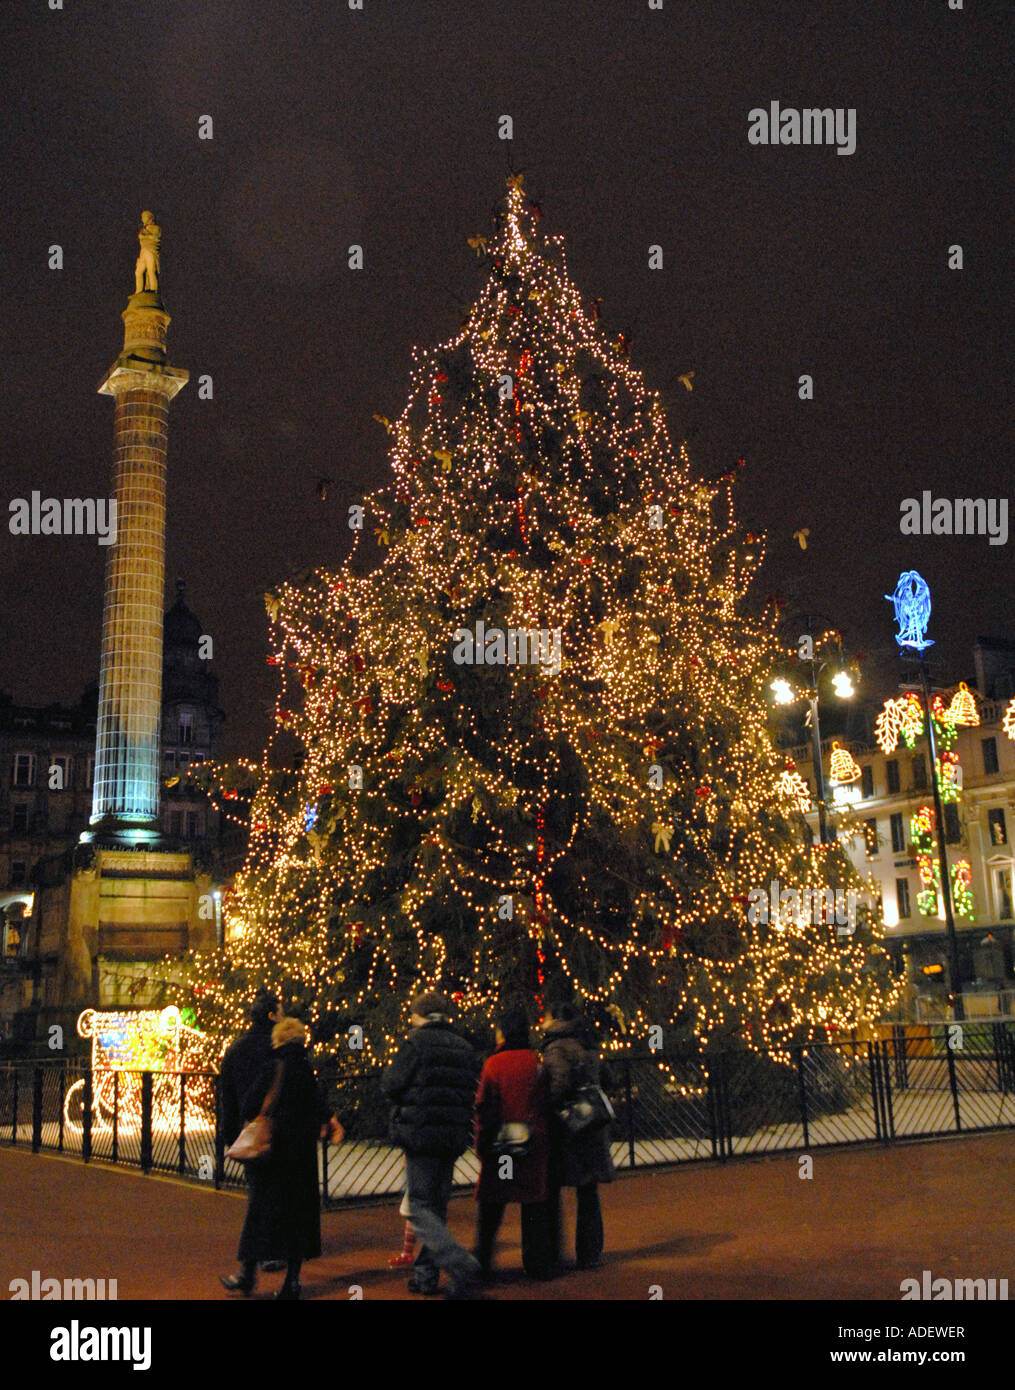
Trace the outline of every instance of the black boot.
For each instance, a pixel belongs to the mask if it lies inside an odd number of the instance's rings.
[[[250,1262],[243,1265],[239,1275],[231,1276],[221,1276],[221,1283],[226,1290],[232,1292],[239,1292],[246,1296],[253,1292],[256,1282],[256,1263]]]
[[[288,1260],[287,1265],[287,1271],[285,1280],[275,1296],[276,1300],[288,1301],[299,1300],[301,1293],[300,1275],[302,1260]]]

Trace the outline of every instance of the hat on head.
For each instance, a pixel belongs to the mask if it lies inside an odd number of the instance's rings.
[[[277,1022],[272,1030],[272,1048],[278,1048],[295,1041],[305,1044],[307,1039],[306,1028],[302,1021],[293,1017],[286,1017]]]
[[[430,1018],[434,1016],[446,1019],[451,1015],[451,1003],[445,995],[436,991],[425,991],[416,997],[411,1003],[411,1012],[419,1017]]]

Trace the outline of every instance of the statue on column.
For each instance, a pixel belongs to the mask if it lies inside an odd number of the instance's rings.
[[[141,213],[142,225],[138,233],[140,251],[135,268],[135,292],[140,293],[146,289],[152,292],[158,292],[159,258],[159,248],[161,237],[161,228],[155,223],[153,212],[146,210]]]

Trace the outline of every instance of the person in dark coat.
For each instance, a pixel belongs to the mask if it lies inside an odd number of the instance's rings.
[[[272,1054],[272,1029],[281,1016],[280,1002],[277,996],[267,989],[259,988],[250,1007],[251,1027],[236,1037],[225,1051],[220,1064],[220,1086],[222,1129],[225,1145],[233,1144],[243,1125],[242,1108],[244,1099],[264,1069]]]
[[[250,1009],[251,1027],[231,1042],[221,1060],[219,1093],[220,1099],[222,1146],[227,1147],[234,1142],[243,1126],[242,1109],[244,1099],[269,1061],[272,1051],[271,1035],[274,1026],[283,1016],[278,996],[261,986],[257,991]],[[263,1272],[274,1272],[285,1267],[284,1261],[269,1260],[260,1264]],[[249,1174],[244,1174],[247,1179],[249,1196]]]
[[[320,1205],[317,1141],[326,1137],[337,1143],[342,1139],[342,1130],[324,1102],[320,1087],[306,1056],[306,1029],[297,1018],[282,1018],[272,1030],[272,1056],[245,1097],[241,1112],[245,1123],[263,1112],[271,1115],[272,1135],[270,1156],[249,1166],[250,1200],[239,1244],[240,1276],[222,1279],[226,1288],[249,1294],[255,1285],[257,1263],[269,1260],[285,1260],[286,1277],[275,1298],[298,1299],[301,1291],[300,1274],[303,1261],[321,1254]]]
[[[522,1261],[525,1272],[532,1278],[547,1278],[552,1271],[546,1220],[548,1154],[549,1150],[547,1078],[540,1066],[540,1056],[529,1047],[529,1026],[524,1010],[517,1008],[507,1011],[499,1018],[496,1031],[497,1049],[484,1065],[476,1098],[475,1147],[482,1164],[475,1194],[478,1202],[477,1228],[474,1249],[485,1279],[491,1278],[493,1249],[507,1202],[521,1203]],[[527,1152],[522,1156],[497,1153],[494,1147],[503,1125],[524,1125],[529,1133]]]
[[[549,1006],[543,1022],[542,1060],[547,1076],[550,1111],[550,1150],[548,1194],[546,1213],[548,1237],[553,1257],[559,1262],[561,1241],[561,1188],[575,1187],[577,1200],[576,1239],[576,1261],[579,1268],[594,1268],[601,1262],[604,1234],[598,1183],[613,1181],[614,1171],[610,1152],[608,1127],[596,1128],[575,1136],[570,1134],[556,1113],[582,1085],[602,1084],[602,1068],[597,1053],[586,1045],[581,1014],[574,1004],[562,1003]]]
[[[390,1132],[393,1142],[404,1149],[409,1218],[421,1243],[408,1286],[411,1293],[436,1294],[442,1268],[450,1276],[450,1297],[465,1298],[473,1296],[480,1277],[479,1262],[453,1238],[446,1224],[456,1158],[466,1150],[471,1139],[479,1060],[471,1045],[451,1027],[449,1001],[441,994],[429,992],[414,999],[410,1021],[412,1028],[382,1080],[382,1092],[392,1104]]]

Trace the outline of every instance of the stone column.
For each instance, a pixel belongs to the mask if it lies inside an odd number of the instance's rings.
[[[134,844],[158,838],[163,635],[165,493],[169,402],[188,380],[189,372],[167,365],[165,339],[170,320],[157,292],[146,290],[130,296],[123,318],[125,327],[124,350],[97,389],[116,398],[114,487],[117,532],[107,560],[101,652],[96,754],[91,825],[101,837]]]

